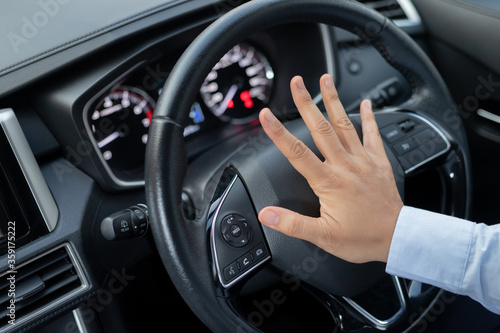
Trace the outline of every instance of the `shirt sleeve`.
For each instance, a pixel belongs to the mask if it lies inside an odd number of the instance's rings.
[[[411,207],[404,206],[400,212],[391,244],[386,270],[389,274],[430,284],[457,294],[467,295],[479,302],[492,312],[500,314],[500,225],[490,226],[483,224],[478,224],[464,220]]]

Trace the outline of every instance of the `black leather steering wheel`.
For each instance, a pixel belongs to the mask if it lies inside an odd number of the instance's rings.
[[[446,86],[426,54],[403,32],[385,17],[355,1],[345,0],[253,0],[231,11],[209,26],[189,47],[178,61],[163,89],[150,128],[146,160],[146,191],[154,238],[160,255],[172,281],[191,309],[211,330],[219,332],[249,332],[262,330],[237,310],[236,302],[240,286],[253,275],[268,266],[301,280],[309,288],[314,289],[326,303],[347,309],[365,325],[378,329],[401,329],[402,321],[407,320],[411,309],[407,295],[401,294],[406,309],[391,321],[370,318],[351,298],[369,289],[385,277],[384,265],[380,263],[353,265],[328,255],[309,243],[287,237],[260,226],[256,219],[256,212],[268,205],[280,205],[310,215],[318,214],[318,203],[308,185],[262,133],[252,134],[259,140],[215,150],[196,164],[197,172],[190,174],[196,184],[187,189],[185,181],[187,166],[183,133],[191,106],[206,76],[221,57],[235,44],[258,31],[293,22],[314,22],[340,27],[356,34],[363,40],[375,47],[385,60],[405,77],[412,87],[412,95],[404,104],[377,113],[379,127],[388,129],[410,119],[417,130],[412,135],[428,136],[423,138],[417,154],[398,156],[387,141],[387,151],[402,195],[406,176],[430,165],[439,171],[446,186],[442,212],[466,218],[470,201],[469,156],[464,129]],[[299,119],[287,123],[288,129],[317,152],[303,122]],[[184,191],[196,197],[196,215],[194,219],[185,219],[182,197]],[[310,264],[307,276],[289,272],[296,262]],[[228,235],[228,229],[234,225],[243,228],[244,238]],[[242,270],[233,277],[231,267]],[[246,259],[252,262],[248,269],[243,267]],[[353,114],[353,123],[359,123]]]

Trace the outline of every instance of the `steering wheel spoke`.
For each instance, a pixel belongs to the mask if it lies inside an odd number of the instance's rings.
[[[271,254],[257,217],[255,209],[242,180],[234,168],[228,167],[224,172],[211,204],[208,222],[210,245],[216,279],[222,288],[228,289],[243,281],[271,259]]]

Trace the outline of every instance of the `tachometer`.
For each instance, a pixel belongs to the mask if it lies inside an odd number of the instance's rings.
[[[155,105],[155,101],[143,91],[132,87],[122,86],[115,89],[98,103],[94,111],[89,114],[89,124],[97,145],[101,152],[104,159],[113,171],[130,171],[143,166],[144,160],[145,149],[148,138],[148,132]]]
[[[222,58],[208,75],[200,90],[204,102],[213,114],[225,121],[232,120],[236,122],[244,122],[257,116],[257,112],[268,102],[271,95],[274,73],[266,57],[254,47],[244,43],[240,43],[234,47],[226,54]]]

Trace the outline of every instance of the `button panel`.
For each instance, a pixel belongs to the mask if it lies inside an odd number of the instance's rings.
[[[224,278],[229,282],[233,280],[247,271],[262,259],[267,257],[267,250],[263,243],[261,243],[256,247],[239,258],[224,268]]]
[[[221,185],[225,190],[217,190],[219,197],[215,196],[212,202],[211,212],[209,214],[211,218],[211,243],[213,259],[221,287],[229,288],[245,277],[255,271],[258,266],[271,259],[270,253],[262,229],[252,202],[244,185],[232,168],[227,168],[225,172],[233,172],[230,184]],[[224,174],[221,179],[228,179]]]
[[[247,220],[243,216],[236,214],[230,214],[223,219],[221,226],[221,231],[224,238],[226,242],[230,245],[238,248],[243,247],[249,243],[251,239],[252,235],[252,230]]]
[[[449,149],[450,145],[446,138],[437,129],[424,119],[413,114],[395,113],[391,122],[384,122],[380,131],[383,140],[388,143],[398,159],[406,173],[411,171],[428,161],[440,155]]]

